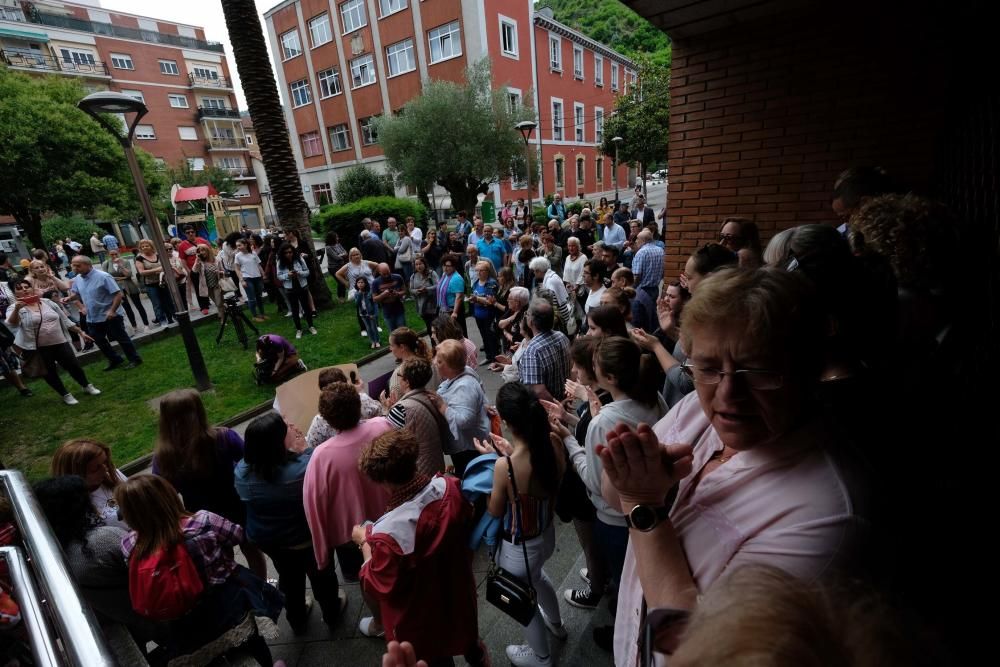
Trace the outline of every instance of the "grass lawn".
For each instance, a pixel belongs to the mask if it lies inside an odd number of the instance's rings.
[[[145,363],[137,370],[102,372],[107,362],[103,357],[85,366],[88,377],[103,393],[99,396],[88,396],[63,372],[63,380],[81,403],[68,407],[42,379],[27,381],[36,395],[22,399],[10,385],[0,389],[0,398],[5,404],[0,414],[0,457],[8,467],[20,469],[33,480],[47,475],[51,454],[67,439],[86,436],[108,443],[119,466],[151,451],[157,428],[157,416],[146,401],[178,388],[194,385],[179,331],[175,327],[173,336],[138,346]],[[217,319],[195,328],[214,389],[202,395],[210,421],[217,423],[274,397],[274,386],[257,387],[250,375],[254,357],[252,330],[250,348],[245,352],[228,326],[222,344],[216,347]],[[292,320],[281,313],[275,318],[275,305],[268,305],[269,321],[257,325],[262,333],[277,333],[291,340],[310,369],[353,361],[370,354],[368,339],[359,335],[354,305],[348,303],[320,313],[315,323],[319,333],[295,341]],[[409,326],[421,332],[425,329],[412,302],[406,302]],[[382,347],[387,347],[387,331],[382,334]]]

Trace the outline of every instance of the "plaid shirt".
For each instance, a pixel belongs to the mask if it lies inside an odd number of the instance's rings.
[[[232,548],[243,541],[243,528],[216,514],[206,511],[199,511],[182,523],[185,545],[196,566],[208,585],[222,585],[237,569]],[[127,562],[136,545],[137,535],[135,531],[131,531],[122,540],[122,552]]]
[[[646,242],[632,258],[632,270],[637,282],[637,288],[658,288],[659,284],[663,279],[663,261],[664,251],[652,242]]]
[[[554,399],[558,400],[565,395],[565,382],[569,376],[570,364],[569,340],[562,332],[550,331],[533,337],[526,346],[518,363],[519,379],[525,385],[543,384]]]

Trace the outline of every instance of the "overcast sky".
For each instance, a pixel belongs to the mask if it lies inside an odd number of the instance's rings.
[[[149,0],[100,0],[100,5],[106,9],[145,16],[168,21],[174,21],[204,27],[207,40],[224,43],[230,70],[235,84],[235,91],[240,110],[246,110],[246,100],[236,67],[220,0],[169,0],[165,2]],[[280,0],[257,0],[257,6],[262,30],[264,29],[263,12],[279,4]],[[274,60],[272,56],[271,60],[273,68]],[[270,54],[270,43],[267,48]]]

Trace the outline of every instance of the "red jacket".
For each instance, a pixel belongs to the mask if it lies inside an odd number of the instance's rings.
[[[472,553],[466,545],[473,508],[462,495],[458,478],[438,476],[407,502],[388,512],[369,528],[368,542],[373,556],[361,569],[360,578],[364,591],[379,601],[386,640],[408,641],[413,643],[418,659],[428,660],[467,653],[479,641],[476,586],[472,570]]]
[[[180,256],[183,260],[190,271],[192,269],[197,258],[197,253],[187,254],[187,249],[195,248],[199,245],[210,245],[206,240],[200,237],[196,237],[196,243],[194,244],[185,239],[178,246],[178,251]]]

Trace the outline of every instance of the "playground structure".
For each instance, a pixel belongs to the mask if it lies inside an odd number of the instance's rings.
[[[192,225],[208,239],[213,242],[235,231],[239,231],[241,218],[239,212],[232,212],[227,208],[226,201],[212,185],[181,187],[175,184],[171,190],[171,201],[175,214],[175,222],[170,231],[172,236],[182,236],[178,233],[186,225]]]

